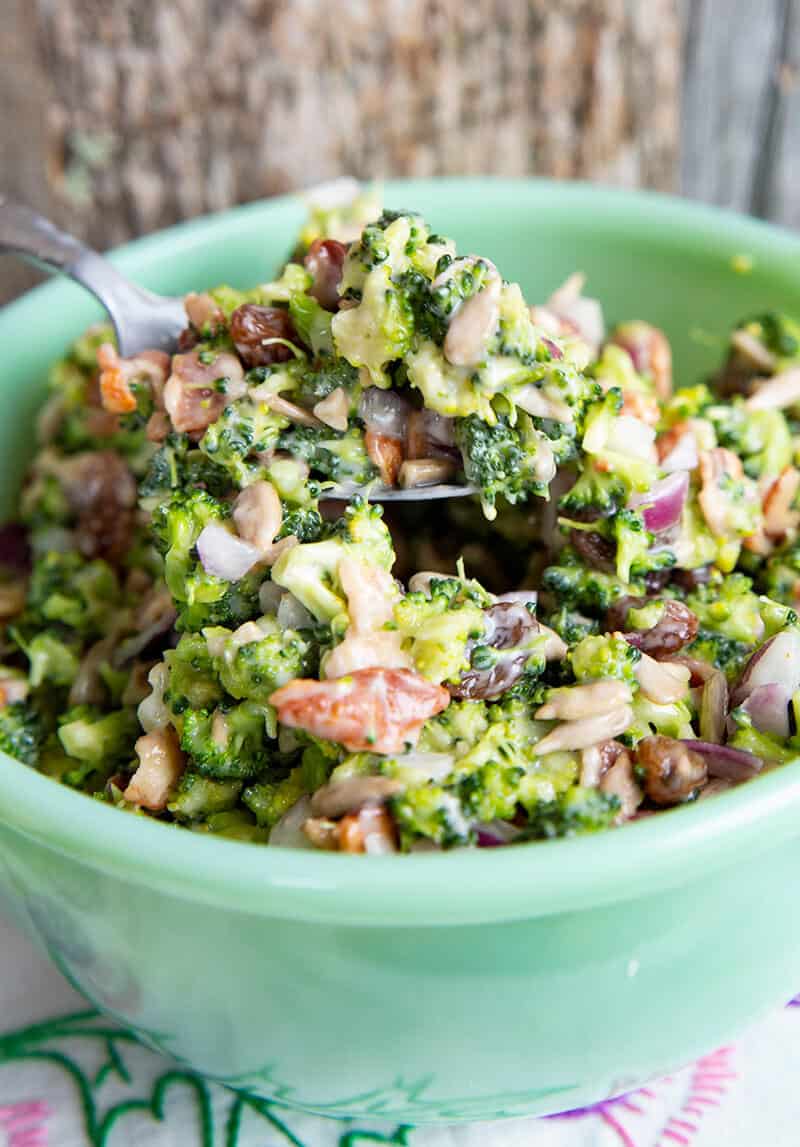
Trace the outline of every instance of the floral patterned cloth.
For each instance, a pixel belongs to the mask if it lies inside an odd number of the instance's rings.
[[[772,1014],[734,1044],[714,1052],[679,1073],[626,1096],[589,1108],[552,1117],[444,1128],[414,1128],[361,1121],[341,1122],[306,1116],[211,1085],[153,1054],[90,1008],[10,925],[0,921],[3,973],[0,990],[0,1147],[367,1147],[371,1144],[395,1144],[413,1147],[796,1147],[800,1140],[800,1008],[791,1006]]]

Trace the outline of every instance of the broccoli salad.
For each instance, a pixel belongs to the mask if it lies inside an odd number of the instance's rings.
[[[411,211],[384,211],[364,194],[347,204],[315,208],[277,279],[245,291],[226,286],[186,297],[187,324],[174,355],[152,350],[122,359],[107,328],[92,328],[54,365],[17,519],[0,532],[0,748],[24,764],[110,805],[191,830],[259,843],[371,853],[493,846],[594,832],[718,793],[800,754],[800,624],[800,324],[777,312],[747,318],[733,330],[719,373],[703,382],[674,378],[665,332],[640,319],[610,328],[577,274],[534,306],[485,256],[464,255]],[[469,483],[475,494],[445,501],[380,506],[369,493],[433,482]],[[332,487],[361,491],[335,501]]]

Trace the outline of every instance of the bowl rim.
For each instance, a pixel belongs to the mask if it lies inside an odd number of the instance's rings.
[[[194,833],[168,824],[129,815],[68,788],[0,753],[0,826],[130,884],[146,885],[165,894],[247,913],[334,924],[388,926],[443,925],[497,922],[606,905],[689,884],[703,872],[714,872],[800,834],[800,770],[792,762],[716,797],[589,837],[541,842],[515,848],[453,850],[445,853],[364,857],[250,844]],[[727,211],[661,194],[547,180],[458,177],[385,182],[386,195],[413,195],[415,189],[442,197],[472,191],[510,204],[523,195],[535,200],[588,208],[607,224],[622,223],[634,234],[644,228],[651,242],[653,225],[663,225],[729,260],[740,251],[765,260],[788,277],[800,278],[800,238],[780,228]],[[258,219],[302,213],[297,195],[258,201],[176,225],[115,249],[113,259],[146,281],[148,266],[214,239],[239,236]],[[74,288],[57,280],[35,288],[0,311],[0,337],[27,329],[27,320]],[[15,848],[4,849],[12,880]]]

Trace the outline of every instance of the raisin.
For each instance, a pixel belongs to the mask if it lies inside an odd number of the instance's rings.
[[[637,761],[644,773],[644,785],[647,796],[655,803],[661,805],[673,805],[690,800],[707,781],[707,768],[703,757],[690,749],[681,741],[657,735],[644,738],[638,744],[636,749]]]
[[[304,259],[305,268],[312,274],[313,282],[309,292],[326,310],[334,311],[338,308],[339,296],[338,288],[342,275],[342,269],[347,250],[344,244],[334,239],[315,239]]]
[[[699,625],[696,615],[680,601],[668,599],[663,602],[664,608],[663,614],[655,626],[641,634],[637,645],[643,652],[657,658],[674,654],[693,641],[697,634]]]
[[[614,572],[616,551],[615,543],[595,532],[588,532],[573,530],[570,536],[571,544],[580,557],[592,568],[606,572]]]
[[[231,313],[230,334],[240,358],[248,368],[263,366],[286,361],[293,357],[292,349],[281,342],[270,341],[275,339],[296,342],[297,337],[288,311],[279,308],[261,306],[254,304],[243,304]]]

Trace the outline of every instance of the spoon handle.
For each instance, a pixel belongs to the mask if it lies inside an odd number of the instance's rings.
[[[15,203],[0,193],[0,251],[16,253],[43,263],[55,269],[71,274],[72,269],[82,258],[95,253],[76,238],[60,230],[51,222],[24,205]]]
[[[109,314],[117,333],[121,353],[130,355],[146,347],[171,349],[178,334],[186,322],[182,302],[177,299],[162,298],[131,282],[106,259],[82,242],[26,206],[12,201],[0,193],[0,252],[10,252],[64,273],[94,294]]]

